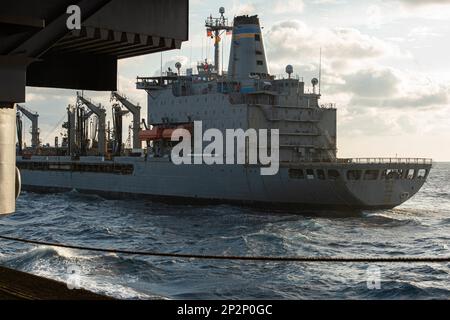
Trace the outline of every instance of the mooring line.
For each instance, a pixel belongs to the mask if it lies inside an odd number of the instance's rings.
[[[244,261],[267,262],[325,262],[348,263],[450,263],[450,257],[374,257],[328,257],[324,256],[314,257],[300,256],[296,257],[256,256],[233,256],[211,255],[193,254],[171,253],[140,251],[134,251],[117,249],[93,247],[65,244],[25,239],[0,235],[0,239],[30,244],[64,248],[77,250],[118,254],[131,255],[135,255],[184,259],[211,260],[225,260]]]

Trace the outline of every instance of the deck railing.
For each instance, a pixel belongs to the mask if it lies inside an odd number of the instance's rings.
[[[348,159],[338,159],[338,162],[343,163],[348,163],[369,164],[428,164],[433,164],[433,160],[428,158],[352,158]]]

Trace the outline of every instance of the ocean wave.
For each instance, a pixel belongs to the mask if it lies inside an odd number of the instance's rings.
[[[409,299],[447,299],[450,295],[450,290],[445,288],[429,286],[420,285],[416,283],[409,281],[400,281],[389,280],[381,282],[381,290],[366,290],[362,294],[365,298],[370,299],[381,299],[385,300],[392,299],[398,300]],[[366,285],[365,283],[362,285]]]
[[[398,215],[394,216],[393,214],[385,213],[365,213],[365,217],[364,224],[372,226],[379,226],[384,228],[388,227],[393,228],[397,227],[410,226],[417,227],[422,226],[426,226],[423,221],[414,217],[405,215]]]
[[[84,251],[75,250],[66,248],[61,248],[46,246],[41,246],[16,254],[12,255],[8,255],[6,262],[17,266],[26,267],[32,264],[37,261],[49,260],[52,259],[59,259],[71,261],[80,260],[90,260],[95,259],[99,255],[88,254]]]
[[[82,270],[79,275],[79,279],[81,287],[94,292],[123,299],[160,299],[164,297],[147,292],[139,292],[139,280],[136,276],[127,276],[127,274],[138,274],[143,270],[147,270],[151,269],[151,273],[147,272],[145,282],[162,280],[163,275],[161,270],[152,266],[150,262],[127,258],[123,258],[115,254],[95,255],[87,255],[77,250],[42,246],[18,254],[5,256],[1,255],[3,265],[29,273],[63,282],[67,282],[69,274],[68,270],[72,267]],[[127,271],[121,274],[121,270]],[[116,271],[111,273],[111,269]],[[110,267],[114,264],[114,268]]]
[[[292,256],[344,256],[421,255],[425,256],[448,255],[450,216],[448,192],[444,187],[448,180],[448,173],[432,179],[413,199],[396,209],[344,213],[329,210],[289,211],[227,205],[185,206],[141,200],[110,200],[94,195],[84,194],[74,191],[62,194],[44,195],[23,192],[19,200],[17,214],[0,218],[0,232],[22,238],[54,240],[65,243],[149,251],[218,254]],[[68,266],[79,266],[83,274],[83,286],[90,290],[124,299],[180,298],[213,298],[234,299],[251,298],[379,299],[417,299],[448,298],[450,293],[448,289],[449,265],[383,265],[382,290],[368,290],[365,282],[366,268],[359,264],[312,264],[266,263],[231,261],[209,261],[131,256],[46,247],[35,247],[4,241],[0,253],[0,260],[3,265],[66,282]]]
[[[449,225],[450,227],[450,218],[445,218],[441,220],[439,224],[444,225]]]
[[[72,200],[85,201],[109,201],[103,197],[99,195],[94,193],[90,193],[80,192],[74,189],[73,190],[62,193],[63,196]]]

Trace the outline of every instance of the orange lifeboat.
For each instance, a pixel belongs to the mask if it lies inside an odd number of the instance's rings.
[[[162,138],[162,132],[163,132],[162,128],[156,127],[152,128],[154,129],[147,130],[143,130],[139,132],[139,139],[142,141],[149,141],[158,140]]]
[[[187,130],[192,133],[193,127],[193,125],[192,124],[189,124],[185,125],[181,125],[176,128],[172,128],[166,129],[163,131],[162,138],[164,139],[171,140],[172,136],[174,131],[178,129],[183,129]]]
[[[152,141],[164,139],[165,140],[171,140],[174,131],[178,129],[185,129],[191,132],[193,131],[193,125],[191,124],[185,124],[187,125],[182,125],[178,126],[175,128],[170,128],[154,127],[153,129],[149,130],[144,130],[140,131],[139,135],[139,139],[142,141]]]
[[[162,134],[162,138],[167,140],[171,140],[171,139],[173,132],[177,129],[165,129]]]

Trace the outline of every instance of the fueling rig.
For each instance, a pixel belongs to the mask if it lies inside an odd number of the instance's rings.
[[[31,111],[24,106],[17,104],[17,109],[18,111],[16,116],[17,132],[17,154],[21,155],[24,151],[24,145],[27,152],[33,153],[37,151],[40,146],[40,130],[38,124],[39,114]],[[23,123],[22,116],[27,117],[31,122],[31,147],[27,148],[23,140]]]
[[[39,136],[38,119],[39,115],[18,104],[17,123],[18,131],[17,154],[26,158],[36,155],[43,156],[68,156],[75,158],[86,156],[95,156],[109,158],[114,156],[135,155],[141,155],[141,142],[139,138],[139,133],[141,129],[141,106],[130,101],[123,93],[111,92],[111,100],[112,121],[107,120],[107,110],[103,105],[95,103],[82,93],[77,92],[76,103],[67,107],[67,119],[61,126],[63,130],[61,143],[59,143],[59,137],[55,136],[55,146],[42,145]],[[123,140],[123,117],[129,114],[133,115],[133,121],[129,128],[133,135],[131,146],[127,147]],[[24,149],[22,113],[32,121],[31,137],[31,146]]]
[[[138,104],[134,104],[124,95],[117,92],[111,92],[111,98],[112,122],[106,120],[107,113],[105,107],[100,104],[95,104],[81,93],[77,92],[77,99],[75,105],[69,105],[67,109],[68,115],[68,119],[63,128],[67,130],[66,141],[67,156],[75,157],[86,156],[96,156],[110,158],[114,156],[118,156],[138,154],[142,153],[139,137],[139,133],[141,126],[140,114],[141,108]],[[123,117],[129,114],[133,115],[133,121],[131,127],[133,134],[133,141],[132,148],[126,148],[123,138]]]

